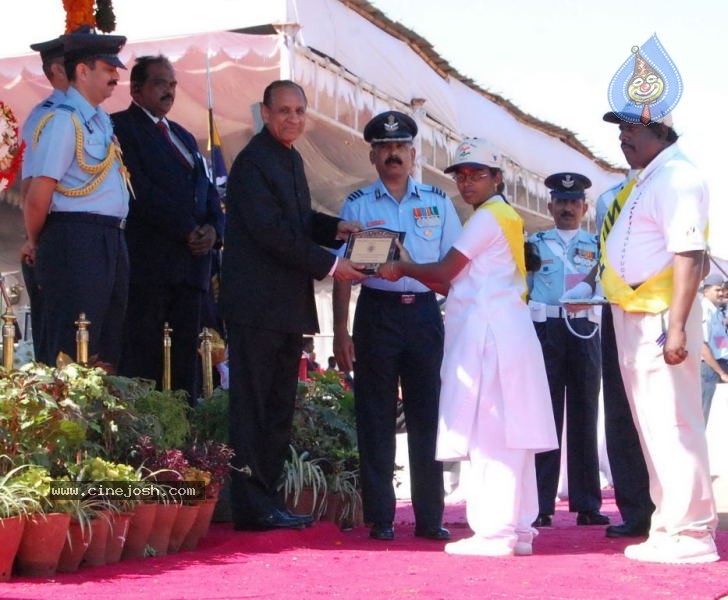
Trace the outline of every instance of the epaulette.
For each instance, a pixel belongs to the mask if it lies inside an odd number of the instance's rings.
[[[43,109],[44,108],[49,108],[53,106],[54,104],[55,103],[51,100],[47,100],[41,105]]]
[[[69,105],[63,104],[59,104],[58,106],[57,104],[57,109],[66,111],[72,113],[76,111],[75,107]]]
[[[424,190],[431,192],[444,198],[448,197],[447,196],[447,195],[444,191],[439,188],[435,186],[429,186]]]
[[[364,195],[364,191],[362,189],[358,189],[350,194],[346,199],[346,202],[351,201],[353,201],[363,196]]]
[[[533,235],[532,237],[539,241],[543,241],[544,235],[545,235],[545,231],[540,231]]]

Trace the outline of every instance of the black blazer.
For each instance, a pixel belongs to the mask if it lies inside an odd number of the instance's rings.
[[[130,260],[130,283],[155,284],[186,284],[206,291],[210,287],[211,253],[200,257],[193,256],[187,247],[186,238],[197,226],[208,224],[214,226],[220,243],[224,232],[224,219],[216,187],[210,182],[194,136],[177,123],[169,121],[171,131],[183,143],[194,160],[193,168],[185,168],[163,134],[147,114],[133,102],[128,109],[111,115],[114,125],[114,130],[122,148],[124,162],[130,173],[134,196],[130,198],[130,208],[126,231]]]
[[[342,243],[335,240],[339,218],[313,211],[301,156],[295,149],[285,147],[265,129],[256,134],[236,158],[228,177],[225,246],[222,268],[222,304],[225,317],[228,321],[288,333],[318,333],[318,324],[314,298],[313,278],[323,279],[334,265],[335,256],[320,246],[338,247]]]

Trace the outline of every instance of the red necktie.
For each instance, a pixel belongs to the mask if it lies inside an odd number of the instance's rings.
[[[187,169],[191,169],[191,165],[187,159],[172,139],[168,127],[164,121],[161,120],[156,123],[157,128],[162,132],[165,138],[170,145],[176,157],[183,165]]]

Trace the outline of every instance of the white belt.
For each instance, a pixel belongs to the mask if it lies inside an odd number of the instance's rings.
[[[570,318],[587,318],[589,314],[588,309],[579,311],[574,313],[570,313],[562,307],[553,305],[545,305],[545,316],[548,318],[563,318],[565,314]]]

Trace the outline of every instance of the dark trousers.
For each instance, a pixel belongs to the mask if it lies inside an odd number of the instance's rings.
[[[117,369],[121,353],[124,321],[127,303],[129,268],[127,248],[123,230],[113,226],[103,224],[106,218],[86,213],[62,213],[68,217],[63,220],[55,220],[52,212],[40,236],[36,257],[36,277],[43,297],[41,325],[46,342],[38,359],[49,365],[55,365],[57,354],[63,352],[76,360],[76,322],[83,311],[90,322],[89,331],[89,357],[97,356],[99,360]]]
[[[356,309],[353,336],[356,354],[354,388],[365,522],[393,522],[396,502],[393,484],[398,386],[400,382],[407,430],[413,507],[417,526],[421,528],[440,525],[444,506],[443,464],[434,459],[435,452],[440,380],[439,372],[442,359],[444,334],[442,320],[434,293],[416,294],[414,303],[402,304],[400,294],[373,291],[363,287]]]
[[[567,328],[562,318],[548,318],[545,322],[533,323],[542,346],[554,414],[555,424],[560,446],[565,411],[567,438],[567,466],[570,512],[581,512],[599,510],[601,506],[601,495],[598,462],[597,433],[598,404],[601,364],[599,338],[598,334],[587,340],[576,337]],[[560,449],[536,454],[536,469],[539,499],[539,514],[554,514],[560,467]],[[595,325],[585,318],[570,319],[571,326],[578,334],[587,335],[594,330]]]
[[[702,407],[704,419],[707,424],[712,405],[712,401],[717,387],[717,384],[721,382],[720,376],[705,362],[701,360],[701,374],[702,396]],[[728,360],[720,358],[716,360],[724,370],[728,370]]]
[[[601,333],[603,391],[605,418],[605,430],[607,450],[613,481],[616,503],[624,523],[637,525],[648,524],[654,508],[649,491],[649,478],[638,435],[624,387],[621,374],[612,317],[611,306],[603,306]]]
[[[41,357],[47,357],[48,352],[45,349],[45,338],[43,330],[43,318],[42,295],[37,281],[36,268],[22,261],[22,273],[30,304],[30,318],[32,333],[32,339],[35,359],[41,362]],[[28,332],[24,331],[25,338],[28,339]]]
[[[171,328],[171,381],[173,390],[184,390],[188,393],[190,402],[194,403],[200,392],[198,373],[199,354],[197,350],[203,290],[184,284],[146,284],[132,283],[129,288],[129,297],[124,335],[124,343],[120,371],[122,375],[129,377],[141,377],[154,380],[161,385],[163,373],[163,328],[166,321]]]
[[[233,519],[236,524],[245,524],[267,515],[274,509],[283,507],[282,496],[277,490],[285,460],[290,454],[289,448],[297,385],[297,376],[302,334],[285,333],[228,322],[228,338],[230,381],[230,443],[236,455],[231,464],[238,470],[231,470],[231,495]]]

